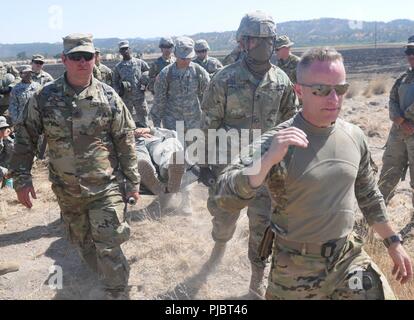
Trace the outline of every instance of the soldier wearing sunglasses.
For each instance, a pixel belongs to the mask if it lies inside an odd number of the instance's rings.
[[[395,191],[400,181],[405,178],[408,167],[410,172],[411,187],[413,188],[413,205],[414,203],[414,35],[408,41],[405,52],[410,68],[398,78],[392,89],[390,96],[390,119],[394,122],[388,140],[387,147],[383,157],[383,167],[379,183],[381,191],[388,204],[395,194]],[[413,231],[414,223],[414,215],[411,221],[401,232],[404,238],[414,235]]]
[[[129,239],[130,227],[123,216],[125,206],[120,184],[126,189],[126,199],[139,199],[139,189],[140,177],[138,171],[134,133],[135,125],[131,115],[120,98],[112,88],[94,78],[92,74],[95,63],[95,50],[92,40],[92,35],[73,34],[64,38],[64,49],[62,60],[66,68],[64,76],[48,84],[31,98],[26,108],[22,124],[18,126],[18,131],[10,169],[13,174],[17,196],[20,202],[29,209],[33,206],[31,197],[36,199],[36,193],[32,181],[31,170],[39,136],[44,133],[49,145],[49,165],[52,188],[57,198],[69,238],[77,248],[82,258],[92,270],[99,274],[105,290],[105,297],[113,298],[121,297],[128,285],[129,267],[120,245]]]
[[[342,56],[335,50],[327,48],[309,50],[304,54],[298,66],[297,75],[298,81],[297,92],[303,103],[303,111],[290,120],[265,134],[250,147],[250,155],[227,168],[218,180],[216,198],[222,208],[238,206],[241,211],[264,185],[268,186],[274,205],[272,222],[267,231],[260,251],[264,260],[273,251],[271,272],[266,298],[271,299],[293,300],[322,299],[340,300],[345,299],[359,300],[396,299],[382,273],[363,249],[363,242],[353,233],[355,205],[357,203],[368,222],[384,241],[394,265],[393,273],[398,281],[406,285],[413,277],[412,262],[402,245],[402,237],[396,234],[389,223],[384,200],[378,188],[370,161],[371,157],[366,138],[361,129],[339,118],[347,86],[345,69]]]
[[[42,86],[54,80],[52,76],[48,73],[43,70],[45,62],[45,58],[41,55],[37,54],[32,56],[32,71],[33,71],[32,75],[32,79],[33,81],[38,83]]]

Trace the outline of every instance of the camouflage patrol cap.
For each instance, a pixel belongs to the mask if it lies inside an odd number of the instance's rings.
[[[289,37],[284,35],[277,38],[275,42],[275,48],[278,49],[285,47],[291,48],[294,44],[289,38]]]
[[[194,49],[194,45],[195,45],[194,41],[190,38],[186,37],[180,37],[176,39],[175,48],[175,56],[181,59],[193,59],[196,55]]]
[[[121,41],[120,41],[118,45],[119,47],[119,49],[128,48],[130,47],[130,44],[128,40],[123,40]]]
[[[29,65],[24,65],[20,67],[20,73],[33,72],[32,69],[33,68]]]
[[[11,126],[7,123],[7,119],[5,117],[1,116],[0,117],[0,129],[8,128]]]
[[[238,42],[244,37],[260,37],[264,38],[269,37],[276,37],[276,24],[271,16],[261,11],[255,11],[244,16],[242,20],[236,36]]]
[[[407,47],[414,47],[414,35],[412,36],[408,39],[408,42]]]
[[[95,53],[95,50],[93,42],[93,36],[90,34],[85,34],[75,33],[77,34],[73,34],[66,36],[68,37],[63,38],[64,50],[64,54],[66,55],[77,52],[80,52]]]
[[[207,41],[205,40],[198,40],[197,42],[196,40],[195,47],[195,51],[202,51],[206,50],[209,51],[210,49],[210,47]]]
[[[169,38],[161,38],[159,44],[159,48],[167,47],[168,48],[174,47],[174,43],[173,39],[168,37]]]
[[[36,61],[43,62],[44,64],[45,60],[45,57],[39,54],[34,55],[32,57],[32,61]]]

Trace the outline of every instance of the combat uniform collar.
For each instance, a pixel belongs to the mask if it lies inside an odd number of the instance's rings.
[[[327,128],[320,128],[315,126],[306,120],[301,112],[297,115],[296,119],[305,130],[305,132],[310,133],[313,135],[320,136],[328,136],[335,132],[336,126],[337,124],[335,123],[331,126]]]
[[[68,82],[67,81],[66,74],[65,72],[63,79],[63,91],[65,96],[74,97],[78,98],[79,99],[84,99],[88,98],[93,97],[95,96],[98,89],[97,87],[98,83],[98,81],[92,75],[92,80],[89,86],[84,89],[80,94],[77,94],[74,89],[70,86]]]
[[[248,69],[246,64],[243,59],[242,61],[238,62],[241,64],[242,68],[241,67],[242,72],[238,74],[238,78],[243,81],[249,81],[253,83],[254,84],[258,83],[257,82],[256,78],[254,77]],[[277,82],[277,77],[275,72],[271,72],[276,68],[272,65],[270,69],[266,73],[261,81],[259,86],[263,86],[270,82]]]

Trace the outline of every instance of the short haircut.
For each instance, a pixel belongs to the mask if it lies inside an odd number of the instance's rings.
[[[336,49],[328,47],[324,47],[320,48],[313,48],[306,51],[302,56],[298,65],[297,70],[297,78],[299,83],[303,81],[303,75],[311,65],[315,62],[330,62],[339,61],[343,62],[344,60],[342,54],[337,51]]]

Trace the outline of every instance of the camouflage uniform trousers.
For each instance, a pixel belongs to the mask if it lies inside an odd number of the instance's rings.
[[[130,95],[124,98],[123,99],[124,102],[131,114],[132,115],[137,127],[144,128],[149,128],[148,107],[145,97],[145,93],[141,95],[137,95],[133,96]]]
[[[414,190],[414,136],[406,137],[403,132],[394,125],[391,130],[387,143],[386,150],[383,157],[383,167],[380,178],[379,185],[380,190],[388,204],[393,197],[398,184],[404,177],[402,176],[406,173],[405,169],[409,166],[411,186]],[[413,207],[414,205],[414,195],[413,197]]]
[[[105,192],[102,195],[88,198],[79,198],[73,197],[64,192],[63,189],[57,186],[52,186],[53,190],[57,197],[68,236],[71,242],[76,245],[81,257],[93,271],[99,275],[103,282],[105,290],[116,291],[124,291],[128,285],[129,273],[129,267],[120,245],[129,240],[130,234],[130,228],[128,224],[121,221],[125,204],[118,187]]]
[[[259,268],[264,269],[268,263],[266,261],[262,261],[259,256],[259,247],[264,236],[266,229],[270,224],[271,217],[272,203],[267,189],[263,187],[257,192],[257,196],[249,202],[247,213],[249,221],[249,234],[248,256],[251,263]],[[207,203],[208,209],[213,218],[213,227],[212,236],[214,241],[220,243],[226,243],[232,239],[236,230],[238,218],[239,220],[241,212],[236,210],[231,212],[221,209],[217,204],[214,198],[215,192],[215,186],[209,189],[209,198]]]
[[[313,255],[303,255],[299,252],[277,243],[275,243],[268,289],[266,295],[266,300],[397,300],[386,278],[364,250],[362,240],[352,234],[347,240],[346,244],[336,251],[333,257],[328,259]]]

